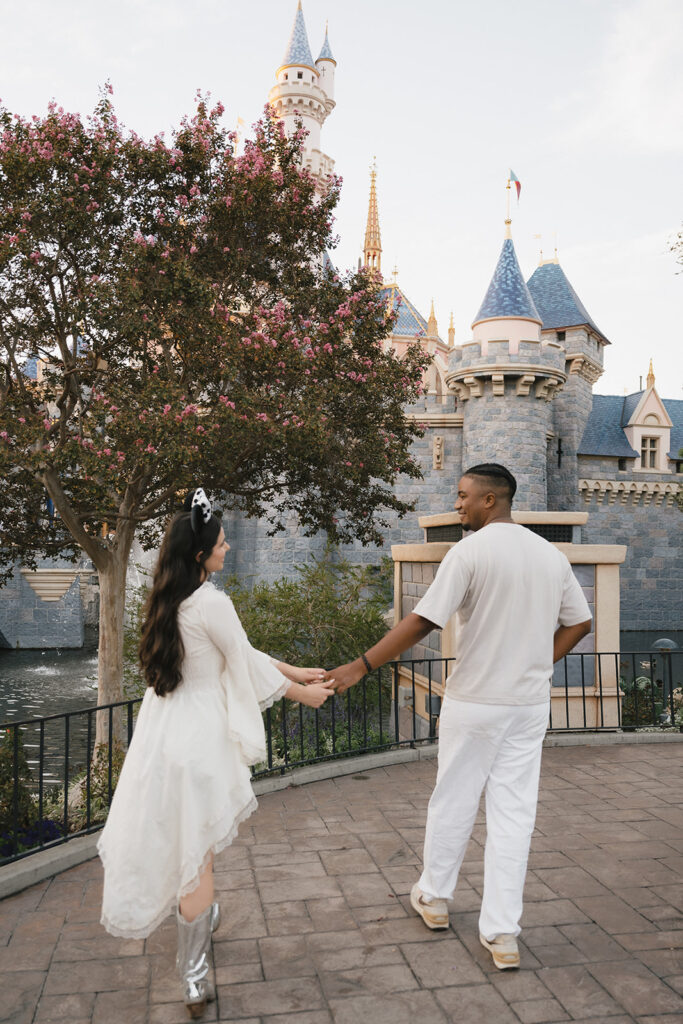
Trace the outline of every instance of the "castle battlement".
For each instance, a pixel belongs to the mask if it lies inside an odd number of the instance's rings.
[[[447,384],[457,395],[460,400],[483,397],[487,393],[497,397],[512,396],[533,396],[550,401],[566,381],[566,356],[564,348],[556,341],[536,340],[511,341],[506,339],[483,342],[471,342],[458,347],[452,353],[446,378]]]

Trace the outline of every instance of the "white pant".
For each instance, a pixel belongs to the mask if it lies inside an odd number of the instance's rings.
[[[489,941],[501,934],[519,935],[525,877],[530,842],[535,820],[543,738],[548,724],[549,704],[522,706],[476,704],[445,697],[440,718],[437,780],[428,807],[422,875],[418,884],[428,897],[447,899],[452,897],[479,806],[482,791],[486,788],[486,811],[487,833],[485,849],[484,887],[479,925],[481,934]]]

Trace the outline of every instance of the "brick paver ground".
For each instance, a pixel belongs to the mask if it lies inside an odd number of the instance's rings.
[[[683,826],[681,744],[551,748],[545,751],[538,819],[527,882],[521,971],[498,973],[477,939],[477,917],[483,874],[483,818],[478,821],[463,869],[448,932],[430,933],[409,908],[408,893],[419,872],[426,807],[435,774],[435,762],[427,761],[372,770],[261,797],[259,811],[242,827],[239,841],[218,858],[216,879],[224,917],[213,944],[218,999],[204,1019],[259,1024],[434,1024],[453,1020],[465,1024],[542,1024],[559,1021],[658,1024],[683,1022]],[[170,918],[146,942],[111,939],[98,924],[101,881],[100,863],[94,860],[0,903],[0,1020],[17,1024],[172,1024],[187,1020],[174,973],[174,924]]]

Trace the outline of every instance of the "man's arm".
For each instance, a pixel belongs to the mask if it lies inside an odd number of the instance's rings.
[[[403,652],[424,638],[435,628],[440,628],[428,620],[414,613],[411,613],[404,618],[364,655],[374,670],[388,662],[394,660]],[[358,682],[368,671],[363,660],[360,656],[355,660],[328,673],[328,679],[333,680],[333,687],[339,694]]]
[[[555,663],[569,653],[580,640],[591,631],[592,624],[592,620],[588,620],[572,626],[560,626],[554,634],[553,657]]]

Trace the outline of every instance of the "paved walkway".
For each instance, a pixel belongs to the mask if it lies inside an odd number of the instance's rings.
[[[219,857],[216,876],[224,919],[213,941],[218,999],[204,1019],[255,1024],[394,1024],[457,1021],[461,1024],[539,1024],[559,1021],[658,1024],[683,1022],[683,775],[680,744],[647,745],[552,748],[545,751],[539,814],[528,876],[521,971],[498,973],[477,940],[477,910],[482,882],[483,824],[479,820],[465,861],[448,932],[430,933],[409,908],[408,891],[418,876],[426,806],[436,770],[432,760],[394,766],[262,796],[259,810],[241,829],[239,841]],[[100,864],[94,860],[0,903],[0,1020],[17,1024],[172,1024],[187,1020],[173,969],[175,934],[171,918],[147,941],[122,941],[107,936],[98,924],[101,878]]]

